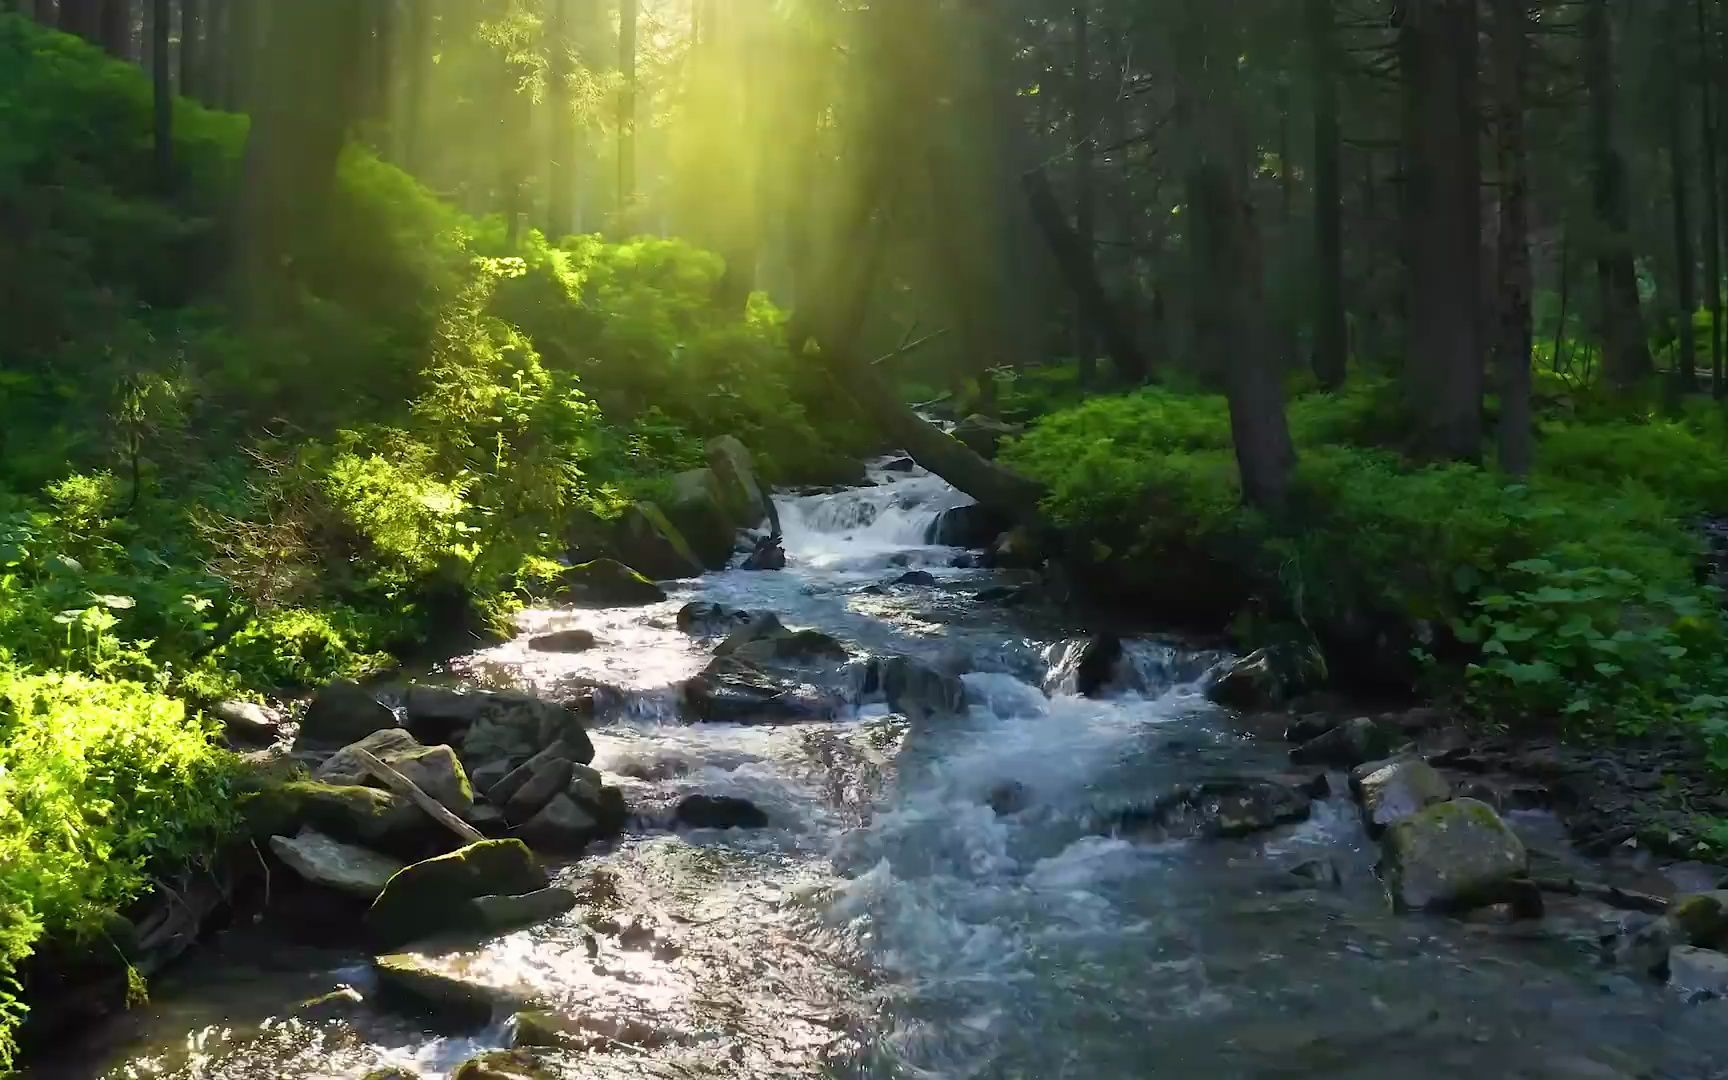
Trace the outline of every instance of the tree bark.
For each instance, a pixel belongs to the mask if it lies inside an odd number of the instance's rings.
[[[1616,388],[1631,388],[1652,374],[1653,366],[1642,323],[1630,234],[1626,166],[1615,139],[1612,33],[1605,0],[1587,0],[1582,21],[1585,83],[1590,100],[1589,136],[1592,164],[1593,200],[1598,232],[1597,269],[1602,323],[1601,334],[1605,375]]]
[[[1699,83],[1700,122],[1700,155],[1703,207],[1703,228],[1699,243],[1703,253],[1704,301],[1710,315],[1711,336],[1710,349],[1713,386],[1721,385],[1725,344],[1722,323],[1721,252],[1721,194],[1718,174],[1717,119],[1710,77],[1713,56],[1703,0],[1695,0],[1694,12],[1698,57],[1697,79]]]
[[[173,97],[170,62],[170,0],[151,0],[150,16],[153,104],[153,139],[155,178],[159,190],[166,192],[172,189],[174,172],[173,131]]]
[[[619,59],[621,86],[617,107],[617,200],[616,204],[617,230],[622,235],[632,231],[631,221],[636,194],[637,35],[638,0],[620,0]]]
[[[132,8],[130,0],[103,0],[100,15],[100,41],[104,49],[114,56],[124,60],[132,60]]]
[[[1478,460],[1481,452],[1484,367],[1480,345],[1481,261],[1480,153],[1478,140],[1477,19],[1475,0],[1405,0],[1399,13],[1399,52],[1404,82],[1405,203],[1407,292],[1406,386],[1419,454],[1438,459]]]
[[[1096,266],[1081,238],[1066,222],[1048,179],[1040,168],[1024,174],[1022,180],[1032,218],[1049,245],[1059,267],[1075,296],[1082,320],[1097,332],[1103,345],[1123,379],[1131,383],[1144,382],[1150,373],[1147,359],[1140,349],[1131,328],[1113,303],[1098,276]]]
[[[223,40],[225,59],[221,93],[221,106],[231,112],[245,112],[250,106],[251,71],[256,62],[257,42],[257,0],[221,0],[228,9]]]
[[[201,0],[180,0],[179,81],[179,94],[184,97],[200,100],[204,87],[203,57],[200,42],[202,27]]]
[[[1529,174],[1524,110],[1529,61],[1529,30],[1526,0],[1493,0],[1492,39],[1495,98],[1494,116],[1499,177],[1499,223],[1497,240],[1498,298],[1494,359],[1501,404],[1498,432],[1499,463],[1503,470],[1517,477],[1527,476],[1533,464],[1534,448],[1531,372],[1533,283],[1529,239]]]
[[[1344,299],[1344,261],[1342,219],[1341,146],[1338,89],[1339,62],[1332,0],[1307,0],[1307,26],[1314,84],[1314,184],[1315,266],[1313,371],[1322,389],[1334,390],[1342,386],[1347,375],[1348,336]]]
[[[364,22],[360,0],[295,0],[272,11],[269,48],[261,50],[262,76],[247,144],[232,236],[243,309],[254,316],[262,314],[269,300],[280,293],[273,280],[290,260],[297,241],[320,232],[347,130],[357,111]]]
[[[1176,45],[1180,60],[1178,114],[1191,155],[1185,171],[1188,210],[1187,239],[1196,272],[1195,329],[1198,348],[1219,358],[1224,372],[1234,446],[1245,503],[1275,514],[1285,507],[1296,456],[1285,416],[1282,383],[1272,351],[1264,292],[1262,243],[1248,187],[1251,154],[1234,60],[1241,52],[1233,14],[1208,0],[1184,0]]]
[[[1089,3],[1075,3],[1072,11],[1073,57],[1071,115],[1071,134],[1074,173],[1075,231],[1080,257],[1095,267],[1096,237],[1094,171],[1096,152],[1095,126],[1097,119],[1093,106]],[[1088,387],[1096,381],[1095,335],[1085,303],[1076,307],[1074,345],[1081,386]],[[1096,278],[1095,268],[1089,276]]]
[[[1688,80],[1683,66],[1677,64],[1672,68],[1671,99],[1668,103],[1670,187],[1675,238],[1676,310],[1676,333],[1677,351],[1673,373],[1680,387],[1690,389],[1696,384],[1696,340],[1693,319],[1697,306],[1695,286],[1695,264],[1690,206],[1689,176],[1691,171],[1685,121],[1688,93]],[[1671,55],[1680,56],[1687,25],[1685,0],[1669,0],[1668,37]]]
[[[573,0],[548,0],[547,46],[549,53],[549,85],[547,99],[550,110],[550,148],[548,168],[547,232],[554,241],[576,230],[574,206],[576,175],[575,169],[579,135],[571,82],[574,74],[572,29],[570,6]]]
[[[424,100],[429,88],[428,74],[433,50],[433,24],[434,14],[429,5],[412,0],[403,10],[406,20],[403,99],[398,126],[398,159],[406,170],[416,173],[423,165],[422,156]]]

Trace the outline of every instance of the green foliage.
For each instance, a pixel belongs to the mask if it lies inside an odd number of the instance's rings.
[[[229,795],[232,768],[229,756],[213,747],[212,732],[187,718],[183,706],[138,684],[63,673],[28,674],[0,666],[0,1070],[11,1062],[10,1029],[23,1010],[7,983],[42,935],[97,935],[106,916],[144,890],[150,877],[204,864],[236,824]]]

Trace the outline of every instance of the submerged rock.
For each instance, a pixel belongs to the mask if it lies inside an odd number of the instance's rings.
[[[476,1029],[491,1023],[497,1013],[513,1008],[519,1003],[512,994],[446,969],[418,953],[397,953],[375,957],[372,963],[381,1002],[402,1011],[427,1017],[456,1029]]]
[[[393,710],[377,700],[372,693],[351,680],[341,680],[327,685],[315,695],[302,721],[296,741],[296,747],[341,747],[360,740],[378,731],[396,727],[397,719]]]
[[[718,657],[701,673],[685,682],[683,688],[684,701],[692,716],[698,721],[749,724],[774,724],[833,719],[843,703],[836,693],[793,678],[770,672],[735,657]]]
[[[1012,524],[1002,514],[975,503],[940,511],[927,528],[924,539],[927,544],[975,549],[988,548]]]
[[[404,865],[401,861],[359,846],[341,843],[312,829],[304,829],[294,837],[276,836],[271,838],[270,845],[277,857],[306,881],[369,901],[375,900],[389,881]]]
[[[1351,780],[1353,789],[1362,807],[1364,819],[1371,833],[1377,834],[1388,826],[1411,816],[1430,805],[1448,800],[1451,796],[1451,787],[1442,775],[1420,758],[1406,758],[1364,764],[1353,771]]]
[[[920,570],[914,570],[901,575],[892,583],[898,586],[916,586],[927,587],[934,586],[938,583],[936,577],[928,571]]]
[[[479,896],[524,894],[544,889],[549,884],[545,874],[521,839],[480,841],[443,856],[410,865],[393,876],[366,914],[366,926],[375,939],[390,945],[416,940],[459,926],[466,913],[465,902]]]
[[[730,651],[731,655],[742,661],[762,665],[787,664],[806,664],[824,661],[845,662],[850,655],[845,645],[831,635],[815,630],[786,631],[781,627],[778,633],[756,637]]]
[[[337,989],[299,1003],[292,1011],[293,1016],[302,1023],[319,1024],[350,1017],[364,1004],[365,997],[351,986],[342,986]]]
[[[965,685],[957,676],[946,674],[923,662],[907,656],[894,655],[873,658],[866,670],[864,692],[866,696],[879,695],[892,710],[915,720],[960,714],[966,711]]]
[[[533,637],[529,642],[530,651],[556,653],[571,653],[587,651],[596,647],[597,641],[592,631],[577,628],[559,631]]]
[[[658,585],[627,565],[612,559],[603,558],[568,568],[558,578],[558,598],[572,604],[595,607],[624,607],[648,605],[666,600],[666,595]]]
[[[1357,717],[1341,724],[1290,750],[1290,761],[1299,764],[1328,765],[1343,768],[1385,758],[1393,749],[1393,734],[1368,717]]]
[[[725,796],[692,795],[685,798],[678,805],[674,816],[676,823],[687,827],[704,829],[765,828],[769,822],[767,814],[747,799]]]
[[[676,1036],[641,1020],[592,1014],[569,1016],[542,1010],[518,1012],[510,1021],[510,1041],[513,1048],[536,1047],[578,1051],[596,1051],[623,1046],[653,1048],[674,1040]]]
[[[1304,792],[1288,784],[1266,778],[1215,778],[1179,787],[1148,806],[1133,808],[1117,816],[1114,829],[1130,834],[1154,831],[1190,833],[1217,838],[1237,838],[1307,819],[1311,811],[1312,798]]]
[[[770,611],[745,612],[739,623],[714,650],[716,656],[729,656],[745,646],[759,640],[774,638],[788,633],[778,616]]]
[[[1459,910],[1502,901],[1510,883],[1526,873],[1529,858],[1523,843],[1490,806],[1472,799],[1456,799],[1428,807],[1392,825],[1385,833],[1381,871],[1395,905],[1404,910]]]

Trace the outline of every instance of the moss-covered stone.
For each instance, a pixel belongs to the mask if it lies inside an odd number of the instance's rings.
[[[700,575],[707,568],[680,531],[654,502],[639,502],[627,509],[618,522],[617,549],[628,563],[645,574],[660,579],[686,578]]]
[[[1680,896],[1673,901],[1666,916],[1680,931],[1685,943],[1690,946],[1714,949],[1721,949],[1728,945],[1728,889]]]
[[[462,1063],[452,1075],[452,1080],[553,1080],[553,1074],[548,1070],[530,1053],[520,1050],[485,1052]]]
[[[1392,825],[1385,834],[1381,870],[1394,902],[1402,910],[1456,910],[1500,900],[1508,883],[1526,873],[1528,858],[1525,846],[1491,807],[1475,799],[1461,798],[1433,805]]]
[[[498,1013],[521,1004],[509,992],[463,976],[458,970],[450,969],[416,953],[395,953],[374,958],[373,965],[382,1004],[413,1015],[424,1016],[454,1029],[470,1029],[486,1026]]]
[[[416,807],[390,792],[364,786],[331,784],[310,780],[295,780],[260,789],[243,800],[242,813],[253,835],[260,840],[271,836],[296,834],[304,827],[311,827],[339,841],[376,847],[393,852],[420,846],[432,825]]]
[[[737,527],[720,494],[720,482],[712,469],[704,468],[680,473],[673,478],[671,494],[664,509],[668,518],[680,531],[697,557],[710,569],[720,569],[727,565],[736,545]]]
[[[710,440],[706,448],[709,464],[717,480],[718,493],[725,509],[734,524],[742,528],[755,528],[772,515],[757,474],[752,456],[742,442],[733,436],[727,435]]]
[[[663,601],[667,596],[655,583],[632,568],[612,559],[598,559],[568,569],[560,575],[559,596],[567,602],[593,606],[638,606]]]
[[[484,840],[447,854],[408,866],[391,878],[366,915],[366,926],[377,942],[395,946],[463,926],[468,916],[466,902],[478,896],[517,895],[545,889],[550,882],[526,845],[517,839]]]

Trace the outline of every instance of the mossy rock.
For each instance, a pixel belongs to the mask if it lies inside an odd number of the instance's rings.
[[[724,508],[735,525],[742,528],[755,528],[771,516],[764,491],[759,481],[751,453],[737,437],[728,435],[711,439],[705,448],[709,464],[717,480],[718,493]]]
[[[632,568],[612,559],[599,559],[566,569],[560,576],[558,592],[561,599],[574,604],[605,607],[641,606],[666,600],[666,594],[655,583]]]
[[[1665,915],[1680,931],[1685,943],[1690,946],[1722,950],[1728,943],[1728,890],[1718,890],[1681,896],[1675,899]]]
[[[554,1080],[554,1075],[533,1054],[520,1050],[500,1050],[486,1052],[464,1062],[452,1073],[452,1080]]]
[[[1460,798],[1430,806],[1390,826],[1385,835],[1381,871],[1396,906],[1406,910],[1461,910],[1502,899],[1507,885],[1527,872],[1528,856],[1523,843],[1491,807],[1475,799]]]
[[[364,845],[399,854],[422,854],[436,827],[411,803],[387,791],[364,786],[332,784],[311,780],[296,780],[260,790],[242,802],[242,813],[254,837],[261,840],[270,836],[293,835],[308,826],[341,842]]]
[[[650,576],[660,579],[680,579],[699,575],[707,568],[680,531],[654,502],[639,502],[627,509],[618,522],[616,548],[629,564]]]
[[[361,1080],[420,1080],[420,1075],[411,1069],[397,1066],[390,1066],[372,1070],[363,1076]]]
[[[737,529],[720,493],[720,482],[712,469],[704,468],[678,473],[673,479],[671,496],[665,508],[666,515],[680,531],[697,557],[710,569],[721,569],[727,565],[736,545]]]
[[[449,930],[464,928],[469,912],[467,902],[480,896],[519,895],[545,889],[550,882],[526,845],[516,838],[481,841],[450,853],[406,867],[391,878],[366,914],[366,925],[375,940],[386,945],[398,945]]]
[[[432,1019],[452,1029],[471,1030],[487,1025],[503,1010],[519,1006],[520,1002],[510,992],[464,977],[454,970],[446,970],[428,958],[415,953],[397,953],[374,957],[373,966],[382,1003],[403,1012]]]

